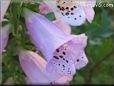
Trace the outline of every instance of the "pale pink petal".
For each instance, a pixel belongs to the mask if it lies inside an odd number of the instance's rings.
[[[91,7],[85,7],[84,10],[87,20],[91,23],[94,18],[95,13],[93,8]]]
[[[71,41],[74,42],[76,44],[82,45],[79,47],[85,48],[87,45],[87,41],[88,37],[84,34],[79,34],[81,35],[71,35],[75,38]]]
[[[52,22],[54,23],[58,26],[63,30],[64,33],[65,31],[65,34],[70,35],[71,31],[71,27],[69,25],[62,21],[58,19]]]
[[[10,3],[10,0],[1,0],[1,4],[0,17],[0,22],[3,21],[4,16],[7,10]]]
[[[69,83],[73,78],[73,76],[67,77],[69,76],[65,76],[61,78],[54,83],[61,84],[69,85]]]
[[[56,6],[56,0],[42,0],[51,10],[55,11],[57,9]]]
[[[39,7],[40,13],[45,14],[47,14],[53,11],[44,3],[42,3],[42,5],[41,3]]]
[[[31,51],[29,51],[21,50],[19,56],[20,63],[23,70],[27,76],[29,80],[32,84],[49,84],[54,81],[58,79],[59,79],[60,76],[56,74],[53,75],[46,72],[45,68],[47,63],[44,59],[35,53]]]
[[[95,7],[97,0],[85,0],[86,2],[86,7]]]
[[[9,36],[9,32],[10,26],[9,24],[1,28],[0,29],[0,55],[2,53],[4,49],[7,45],[8,40]]]
[[[96,4],[96,0],[75,0],[77,4],[78,5],[84,7],[95,7]]]
[[[84,67],[88,64],[88,60],[84,51],[84,49],[87,45],[87,41],[88,37],[84,34],[79,34],[81,35],[73,35],[71,36],[75,37],[72,41],[75,45],[73,46],[78,48],[74,49],[76,48],[71,48],[74,50],[72,51],[75,55],[74,59],[75,63],[76,70],[77,68],[78,70]],[[78,51],[78,52],[77,53],[77,51]]]
[[[85,54],[84,50],[82,50],[79,55],[74,58],[76,58],[75,61],[75,66],[77,70],[78,70],[84,67],[88,64],[88,60]]]

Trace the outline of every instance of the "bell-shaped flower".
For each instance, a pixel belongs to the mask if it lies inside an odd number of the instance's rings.
[[[49,20],[45,17],[37,13],[31,11],[27,9],[24,10],[26,25],[33,42],[37,48],[39,50],[40,50],[45,57],[48,62],[47,66],[47,70],[52,73],[61,75],[62,76],[70,76],[75,74],[76,70],[77,69],[79,69],[85,66],[88,62],[86,55],[85,57],[85,52],[83,55],[82,52],[84,52],[84,48],[86,47],[87,41],[87,36],[85,34],[77,35],[72,35],[64,33],[62,29],[58,25],[54,24]],[[80,63],[80,66],[77,68],[77,59],[79,59],[78,64]],[[81,65],[82,64],[84,65]],[[53,71],[50,71],[51,70]]]
[[[4,49],[7,45],[9,34],[10,25],[9,24],[7,25],[3,26],[5,27],[0,28],[0,55],[2,53]]]
[[[79,26],[83,24],[84,24],[84,23],[86,19],[91,23],[94,17],[95,13],[93,7],[95,6],[96,2],[96,0],[82,0],[84,1],[76,0],[43,0],[46,4],[48,6],[52,9],[57,19],[60,19],[69,24],[73,26]]]
[[[49,74],[46,70],[46,67],[47,63],[45,59],[36,53],[31,51],[24,50],[20,50],[19,56],[19,60],[22,68],[24,72],[25,73],[27,78],[26,80],[28,84],[44,84],[42,85],[49,84],[68,84],[69,82],[70,81],[71,81],[73,77],[72,76],[68,77],[61,77],[58,75],[54,75],[50,73]]]
[[[1,0],[1,4],[0,17],[0,22],[3,21],[4,17],[5,14],[7,10],[11,0]]]

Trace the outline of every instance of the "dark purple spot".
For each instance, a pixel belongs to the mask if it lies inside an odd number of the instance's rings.
[[[70,9],[73,10],[73,8]]]
[[[68,60],[65,61],[68,63]]]
[[[81,15],[78,16],[81,17]]]
[[[66,7],[66,9],[69,9],[69,7]]]
[[[74,15],[74,13],[71,13],[71,15]]]
[[[82,56],[81,58],[83,58]]]
[[[60,9],[64,11],[65,10],[63,6],[62,8]]]
[[[61,65],[64,67],[65,67],[65,65]]]
[[[67,15],[69,15],[68,11],[66,14]]]
[[[62,58],[64,57],[60,55],[59,57]]]
[[[62,3],[65,4],[65,2]]]
[[[57,52],[59,52],[59,49],[56,49]]]
[[[79,62],[79,59],[77,59],[77,62]]]
[[[65,58],[62,59],[65,60]]]
[[[60,59],[56,56],[52,56],[56,59]]]
[[[58,64],[59,66],[61,65],[59,64]]]
[[[73,18],[76,20],[77,20],[77,18]]]
[[[57,7],[60,8],[59,4]]]
[[[77,8],[75,5],[74,8]]]
[[[63,52],[64,55],[67,53]]]

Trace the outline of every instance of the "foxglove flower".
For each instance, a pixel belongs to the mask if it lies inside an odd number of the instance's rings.
[[[63,76],[65,77],[60,77],[55,75],[51,75],[53,74],[47,72],[46,69],[46,64],[47,64],[46,60],[42,59],[44,58],[34,52],[25,50],[20,50],[19,56],[19,60],[22,68],[27,77],[26,81],[27,81],[28,84],[68,84],[70,80],[71,81],[72,79],[72,75],[71,77],[67,77]]]
[[[0,15],[1,19],[0,17],[0,22],[3,21],[4,16],[7,10],[10,3],[10,0],[1,0],[1,8]]]
[[[47,71],[52,72],[50,73],[58,74],[62,76],[70,76],[75,74],[77,68],[78,69],[79,69],[85,66],[88,62],[88,60],[84,52],[84,48],[86,47],[87,37],[85,34],[77,35],[68,35],[63,32],[60,28],[60,27],[53,23],[43,16],[37,13],[31,11],[27,9],[24,10],[25,15],[25,19],[27,28],[31,37],[33,42],[37,48],[38,49],[42,52],[48,62],[47,67]],[[77,65],[78,63],[79,65],[79,66]],[[78,58],[78,62],[77,60]]]
[[[69,24],[73,26],[78,26],[82,25],[85,21],[86,19],[91,23],[94,17],[95,12],[94,12],[93,8],[95,5],[96,4],[96,0],[82,0],[84,1],[76,0],[43,0],[53,11],[57,19],[60,19]]]
[[[0,55],[2,53],[4,49],[7,45],[9,35],[9,31],[10,25],[9,24],[1,28],[0,29]]]

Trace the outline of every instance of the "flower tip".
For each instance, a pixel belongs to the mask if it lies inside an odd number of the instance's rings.
[[[30,16],[30,14],[31,16],[33,12],[27,8],[23,8],[23,15],[25,19],[28,19]]]
[[[20,49],[19,52],[19,58],[20,62],[25,59],[27,52],[26,50],[22,49]]]
[[[88,37],[85,33],[80,35],[82,39],[86,39],[87,41]]]

